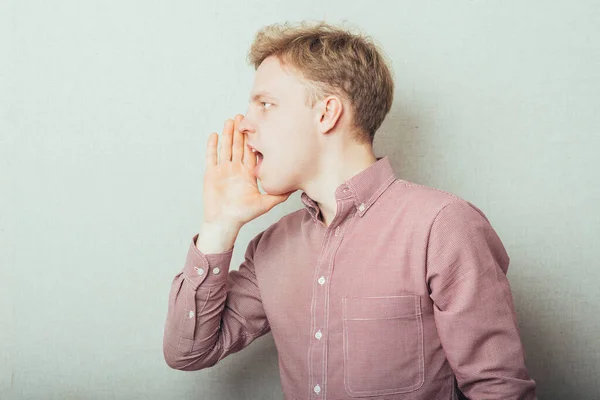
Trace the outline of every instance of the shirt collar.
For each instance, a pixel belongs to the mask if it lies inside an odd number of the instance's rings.
[[[383,157],[377,157],[377,161],[367,167],[347,180],[336,188],[335,195],[336,200],[341,200],[352,199],[353,203],[352,207],[346,207],[345,214],[356,208],[358,216],[362,217],[377,199],[397,178],[391,164],[388,155]],[[320,210],[317,203],[306,194],[303,190],[300,198],[311,215],[313,219],[317,220]]]

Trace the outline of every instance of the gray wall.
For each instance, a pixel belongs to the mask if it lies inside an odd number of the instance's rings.
[[[538,382],[540,399],[592,399],[600,396],[596,379],[600,374],[599,300],[600,173],[600,52],[599,3],[595,1],[391,1],[176,1],[0,1],[0,187],[0,399],[281,399],[275,346],[270,334],[206,371],[182,372],[169,369],[162,357],[162,335],[171,278],[182,268],[188,244],[202,223],[202,181],[206,139],[212,131],[221,131],[224,119],[245,111],[254,72],[244,59],[256,29],[273,22],[320,19],[352,25],[375,37],[392,60],[397,84],[394,107],[376,137],[375,153],[389,156],[401,178],[451,191],[481,207],[493,224],[512,258],[509,273],[530,372]],[[298,192],[286,202],[243,228],[234,250],[233,269],[237,269],[249,238],[301,205]]]

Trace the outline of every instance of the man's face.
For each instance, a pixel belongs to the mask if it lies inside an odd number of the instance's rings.
[[[318,107],[311,109],[305,105],[306,91],[304,84],[296,75],[283,69],[277,58],[272,56],[264,60],[256,71],[253,85],[250,95],[250,105],[238,129],[246,135],[247,142],[255,146],[263,155],[258,177],[264,190],[271,194],[280,194],[299,189],[304,182],[312,177],[316,170],[318,155]]]

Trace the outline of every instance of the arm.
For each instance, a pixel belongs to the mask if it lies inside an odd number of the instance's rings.
[[[196,247],[197,234],[191,241],[183,270],[175,276],[171,286],[168,309],[164,332],[163,347],[165,361],[172,368],[189,371],[211,367],[226,356],[243,349],[258,337],[268,333],[270,329],[263,307],[254,271],[254,253],[264,231],[253,238],[247,247],[244,260],[237,271],[229,271],[233,248],[225,252],[205,254],[199,248],[217,248],[210,245]]]
[[[520,339],[511,291],[506,274],[510,260],[499,238],[487,219],[479,209],[467,201],[459,200],[446,205],[434,219],[429,236],[427,255],[427,280],[434,305],[434,316],[440,339],[448,360],[455,374],[461,391],[470,399],[514,399],[527,400],[536,399],[535,382],[529,377],[524,360],[524,350]]]

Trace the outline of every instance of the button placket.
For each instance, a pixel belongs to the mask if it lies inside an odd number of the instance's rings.
[[[320,394],[322,390],[321,381],[323,378],[323,374],[326,369],[326,365],[323,364],[322,355],[325,350],[326,341],[322,340],[323,334],[321,330],[317,329],[315,333],[313,330],[314,342],[310,351],[309,362],[311,365],[309,368],[310,376],[313,386],[314,398],[322,398]],[[324,310],[327,293],[326,279],[325,276],[321,276],[316,280],[315,284],[318,283],[318,287],[315,293],[316,301],[312,317],[314,326],[323,326]]]
[[[331,275],[333,270],[333,256],[337,247],[339,247],[341,240],[332,238],[341,235],[341,227],[344,225],[342,217],[348,214],[344,214],[344,206],[349,207],[345,210],[350,211],[349,206],[338,201],[339,213],[332,222],[337,227],[327,230],[324,240],[327,244],[323,247],[316,266],[315,274],[318,278],[314,282],[313,300],[311,310],[311,320],[312,334],[314,338],[309,345],[308,364],[309,383],[314,393],[309,397],[314,400],[325,397],[325,387],[321,387],[321,383],[326,385],[327,358],[326,354],[329,340],[325,337],[328,327],[328,308],[329,284],[328,279]],[[343,223],[337,224],[338,220]]]

